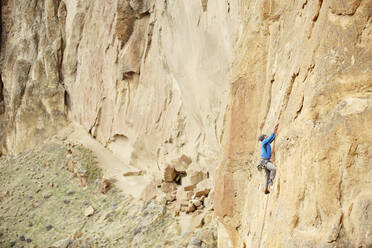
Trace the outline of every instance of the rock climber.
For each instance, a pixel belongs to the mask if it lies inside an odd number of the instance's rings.
[[[270,192],[268,189],[268,185],[273,185],[273,181],[275,177],[276,172],[276,168],[272,162],[270,161],[271,155],[271,145],[270,145],[274,140],[275,139],[278,128],[278,124],[274,127],[274,131],[268,138],[267,135],[263,134],[259,137],[259,141],[261,141],[261,148],[262,152],[260,164],[257,166],[259,171],[263,169],[261,168],[264,168],[266,173],[265,178],[264,194],[269,194]]]

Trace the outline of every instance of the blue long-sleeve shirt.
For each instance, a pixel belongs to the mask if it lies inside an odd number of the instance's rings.
[[[270,144],[274,141],[275,137],[274,133],[271,134],[271,135],[261,142],[262,158],[269,159],[270,159],[271,155],[271,146]]]

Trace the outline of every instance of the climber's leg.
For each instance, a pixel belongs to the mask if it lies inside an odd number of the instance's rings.
[[[265,166],[264,170],[265,168],[265,178],[264,189],[264,193],[267,194],[269,193],[268,188],[269,179],[270,175],[270,172]]]
[[[275,177],[276,173],[276,167],[270,162],[269,161],[266,165],[266,169],[270,171],[270,174],[269,179],[271,183],[271,185]]]

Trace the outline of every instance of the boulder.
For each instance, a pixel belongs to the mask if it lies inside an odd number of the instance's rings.
[[[206,179],[207,175],[207,174],[201,171],[189,170],[187,172],[187,176],[183,178],[182,179],[182,184],[188,185],[192,185],[197,184],[203,180]]]
[[[192,191],[196,188],[196,184],[193,184],[189,185],[183,186],[183,190],[186,191]]]
[[[208,195],[212,188],[212,183],[210,179],[208,179],[203,181],[198,184],[196,189],[195,190],[194,198],[200,197],[203,196],[208,196]]]
[[[85,209],[84,214],[86,217],[89,217],[93,215],[94,214],[94,210],[92,206],[89,206],[89,207]]]
[[[123,175],[124,177],[135,176],[141,176],[145,173],[141,170],[137,170],[139,171],[129,171],[124,173]]]
[[[103,179],[99,181],[97,185],[97,191],[98,191],[103,194],[106,194],[109,190],[111,186],[111,182],[110,181],[106,179]]]
[[[164,172],[163,177],[165,182],[173,182],[176,176],[176,172],[174,168],[169,165],[164,169]]]
[[[194,197],[197,198],[195,197],[207,196],[209,193],[211,189],[197,189],[195,192]]]
[[[195,206],[191,203],[189,203],[187,207],[186,213],[188,213],[192,212],[196,210]]]
[[[177,159],[171,161],[171,166],[173,166],[177,172],[184,173],[185,173],[188,167],[191,163],[192,162],[191,158],[183,154],[182,156]]]
[[[181,209],[181,205],[184,203],[187,207],[189,200],[191,200],[193,195],[193,191],[183,191],[185,190],[181,187],[179,188],[178,189],[176,195],[176,209]]]
[[[177,185],[175,183],[165,182],[161,184],[161,188],[162,192],[167,193],[171,193],[177,190]]]
[[[202,205],[202,203],[199,199],[195,199],[191,201],[196,207],[198,207]]]

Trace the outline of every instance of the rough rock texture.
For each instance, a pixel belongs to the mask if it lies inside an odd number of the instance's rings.
[[[372,59],[371,0],[296,0],[290,1],[268,0],[257,1],[247,0],[117,0],[105,1],[83,0],[2,0],[1,5],[1,20],[0,137],[2,141],[2,154],[17,154],[41,143],[71,121],[76,122],[127,164],[157,179],[147,186],[146,197],[153,198],[166,167],[170,165],[177,173],[164,188],[172,202],[177,197],[176,206],[195,208],[189,202],[195,194],[208,194],[203,206],[210,206],[214,195],[214,208],[218,217],[219,247],[367,247],[372,245],[371,235],[371,193]],[[262,192],[263,176],[256,169],[260,154],[257,138],[262,133],[270,133],[276,123],[280,124],[273,161],[278,169],[272,193],[266,197]],[[202,186],[213,181],[214,189]]]
[[[78,0],[21,0],[17,1],[1,1],[2,18],[1,65],[1,83],[0,109],[5,105],[5,115],[0,111],[0,123],[2,144],[2,153],[15,155],[39,145],[59,131],[70,122],[77,122],[91,135],[128,165],[144,172],[145,176],[162,178],[164,170],[169,164],[176,169],[176,177],[161,188],[171,204],[175,199],[177,187],[187,186],[190,197],[200,181],[212,177],[217,166],[223,131],[223,122],[229,95],[229,79],[232,61],[234,38],[233,32],[234,28],[233,11],[228,2],[212,1],[116,0],[110,1]],[[68,164],[74,175],[81,180],[82,185],[87,185],[85,171],[81,171],[79,164],[71,160]],[[200,201],[200,206],[190,205],[189,212],[196,215],[201,213],[203,206]],[[193,168],[189,185],[183,180],[189,167]],[[143,192],[149,197],[153,198],[152,192]],[[149,184],[153,191],[158,194],[153,184]],[[127,174],[118,170],[119,175]],[[72,204],[66,199],[66,205]]]
[[[70,120],[80,123],[89,133],[130,165],[149,170],[163,169],[166,163],[185,155],[202,167],[214,168],[217,164],[222,134],[223,119],[228,100],[230,71],[233,52],[234,26],[229,3],[218,1],[208,1],[119,0],[109,1],[57,0],[23,1],[3,1],[2,6],[4,32],[2,78],[4,85],[7,130],[4,139],[4,153],[18,153],[40,143],[64,124],[65,109]]]
[[[241,1],[239,5],[240,20],[232,72],[231,97],[231,107],[228,116],[223,152],[215,184],[215,210],[219,218],[219,247],[372,247],[372,224],[371,179],[372,152],[371,148],[372,102],[372,52],[371,27],[372,1],[280,1],[268,0],[263,1]],[[276,139],[274,163],[278,169],[272,193],[266,197],[263,193],[264,175],[256,170],[260,155],[258,138],[260,134],[272,132],[276,123],[279,123],[279,131]]]
[[[63,18],[59,19],[57,10],[59,2],[50,0],[42,1],[32,1],[2,1],[2,28],[1,59],[1,99],[5,106],[5,112],[0,110],[0,123],[3,128],[0,133],[3,139],[3,153],[18,153],[39,144],[66,123],[64,102],[65,92],[60,71],[63,55]]]
[[[231,21],[224,2],[215,1],[208,14],[204,13],[200,1],[130,1],[116,0],[114,1],[66,1],[66,45],[62,71],[69,98],[69,117],[80,123],[97,139],[115,153],[124,161],[134,166],[148,170],[163,170],[167,163],[185,154],[203,167],[216,167],[220,145],[224,113],[228,98],[229,84],[229,73],[232,57],[233,36],[231,32]]]

